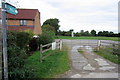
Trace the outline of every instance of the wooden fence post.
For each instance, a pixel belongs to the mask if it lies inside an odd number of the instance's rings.
[[[62,48],[62,40],[60,38],[60,51]]]
[[[40,61],[42,64],[42,43],[40,46]]]
[[[98,44],[98,52],[100,50],[101,42],[99,39]]]
[[[115,52],[115,44],[111,45],[113,46],[113,55]]]

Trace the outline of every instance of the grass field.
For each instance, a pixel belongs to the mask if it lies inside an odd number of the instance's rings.
[[[51,51],[53,50],[49,50],[49,51],[44,54],[47,54],[52,53],[52,55],[47,57],[48,58],[44,58],[46,59],[41,63],[40,62],[40,55],[39,51],[36,52],[26,60],[26,65],[24,66],[32,66],[33,67],[35,71],[33,73],[35,74],[35,78],[53,78],[57,75],[61,74],[69,70],[70,68],[69,64],[69,60],[67,52],[67,50],[63,50],[61,51],[57,50]]]
[[[98,51],[95,51],[95,53],[105,58],[106,59],[107,59],[112,62],[118,64],[120,64],[120,60],[119,59],[120,57],[117,55],[115,55],[111,52],[113,51],[109,51],[113,49],[108,48],[102,48]]]
[[[107,40],[120,41],[120,39],[117,38],[119,37],[86,37],[88,36],[84,37],[83,36],[79,37],[75,37],[65,36],[57,36],[56,39],[90,39],[103,40]]]
[[[83,53],[85,52],[81,49],[78,49],[78,52],[82,54]]]

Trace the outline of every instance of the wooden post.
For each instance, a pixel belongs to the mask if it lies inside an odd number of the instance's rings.
[[[115,52],[115,44],[113,44],[113,55]]]
[[[98,44],[98,52],[100,50],[101,42],[99,39]]]
[[[59,39],[58,46],[59,51],[60,49],[60,41]]]
[[[62,39],[60,39],[60,51],[62,48]]]
[[[40,46],[40,61],[42,64],[42,43]]]

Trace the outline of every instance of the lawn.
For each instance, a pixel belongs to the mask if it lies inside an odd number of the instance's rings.
[[[83,53],[85,52],[80,48],[79,50],[78,48],[78,52],[82,54]]]
[[[52,53],[52,55],[47,57],[47,58],[44,59],[42,63],[40,63],[40,52],[38,51],[36,52],[26,60],[26,65],[24,66],[32,66],[34,68],[34,72],[33,73],[35,74],[35,78],[53,78],[58,75],[61,74],[62,74],[70,69],[69,62],[68,53],[67,55],[67,50],[61,50],[63,51],[56,50],[52,50],[54,51],[50,50],[45,53],[46,54]]]
[[[102,48],[98,51],[93,51],[98,55],[99,55],[112,62],[118,64],[120,64],[120,63],[119,57],[120,58],[118,55],[114,55],[112,52],[112,49],[110,48]]]
[[[90,39],[103,40],[107,40],[120,41],[120,39],[117,38],[119,37],[89,37],[85,36],[87,37],[82,36],[80,37],[76,37],[64,36],[57,36],[56,39]]]

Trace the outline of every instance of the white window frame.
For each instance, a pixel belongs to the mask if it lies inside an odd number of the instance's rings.
[[[20,24],[21,26],[25,26],[26,24],[26,20],[20,20]]]

